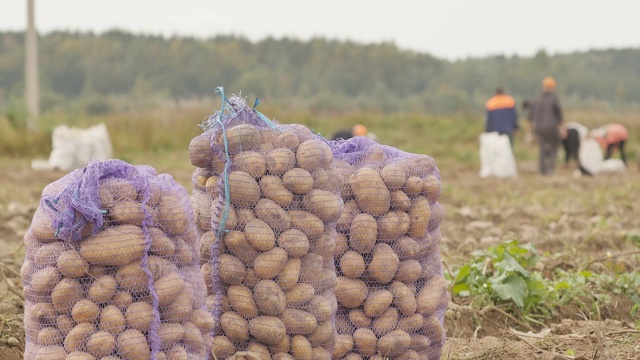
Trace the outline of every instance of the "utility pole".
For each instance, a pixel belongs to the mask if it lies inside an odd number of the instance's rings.
[[[26,91],[27,113],[27,128],[30,133],[38,128],[38,122],[40,114],[40,100],[38,58],[38,38],[35,26],[34,11],[34,0],[27,0],[27,4],[28,20],[27,29],[25,33],[25,79]]]

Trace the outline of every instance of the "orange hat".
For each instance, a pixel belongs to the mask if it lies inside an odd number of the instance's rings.
[[[354,136],[365,136],[367,133],[367,129],[364,125],[358,124],[354,126],[352,131]]]
[[[549,77],[545,77],[542,81],[542,85],[543,89],[547,90],[551,90],[555,89],[556,85],[556,81],[551,77],[547,76]]]

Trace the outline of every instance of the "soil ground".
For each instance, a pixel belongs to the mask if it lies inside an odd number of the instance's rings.
[[[542,258],[540,270],[544,272],[559,267],[567,270],[588,269],[592,271],[606,271],[611,264],[631,270],[640,268],[639,244],[628,239],[630,234],[640,234],[640,174],[637,168],[616,176],[576,177],[572,170],[560,167],[553,177],[543,177],[535,173],[535,164],[520,164],[519,178],[506,180],[478,178],[477,169],[456,169],[440,166],[443,183],[443,194],[439,202],[445,207],[446,215],[441,225],[443,261],[449,269],[468,261],[472,251],[513,239],[534,243]],[[442,359],[640,359],[640,320],[631,316],[632,303],[627,297],[611,295],[611,302],[601,305],[599,315],[588,314],[571,307],[556,309],[552,320],[529,331],[494,308],[477,309],[472,307],[467,299],[454,298],[445,320],[448,336]],[[21,359],[24,346],[24,333],[22,325],[23,306],[19,273],[24,256],[22,238],[38,205],[41,189],[65,174],[60,172],[35,172],[29,169],[27,160],[6,159],[1,161],[0,182],[0,317],[0,360]],[[157,167],[160,172],[169,172],[189,190],[191,169],[164,169]]]

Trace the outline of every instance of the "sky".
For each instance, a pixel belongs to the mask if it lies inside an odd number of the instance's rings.
[[[311,1],[297,0],[246,0],[240,1],[186,0],[36,0],[36,25],[39,31],[45,33],[56,30],[73,30],[102,32],[115,28],[141,33],[170,36],[183,35],[205,38],[223,34],[241,35],[252,41],[258,41],[270,36],[277,38],[288,37],[305,41],[317,37],[366,43],[394,42],[401,49],[424,53],[450,60],[497,55],[531,56],[543,48],[550,54],[613,48],[640,47],[640,0],[545,0],[531,1],[509,0],[394,0],[390,1],[334,0]],[[26,0],[0,0],[0,30],[22,30],[26,25]]]

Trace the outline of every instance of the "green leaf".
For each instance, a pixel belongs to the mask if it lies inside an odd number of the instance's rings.
[[[457,295],[464,296],[460,294],[463,292],[471,293],[470,292],[470,288],[467,284],[463,283],[458,283],[453,286],[452,289],[454,295]]]
[[[524,307],[524,298],[526,294],[527,286],[525,280],[515,275],[511,275],[505,279],[502,283],[498,282],[495,283],[490,279],[493,289],[498,296],[503,300],[508,300],[510,299],[520,308]]]
[[[503,260],[493,265],[497,268],[501,268],[508,272],[515,272],[520,274],[527,279],[531,274],[524,268],[512,257],[505,252]]]
[[[455,283],[459,283],[465,280],[469,275],[471,271],[470,266],[467,264],[460,268],[455,278]]]

